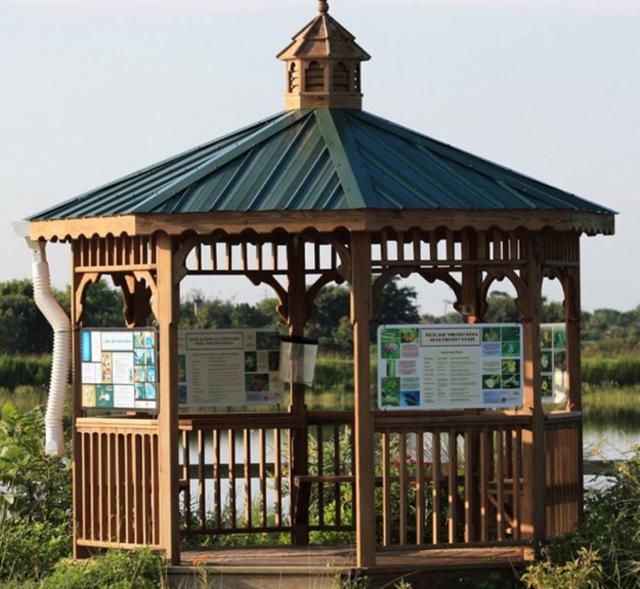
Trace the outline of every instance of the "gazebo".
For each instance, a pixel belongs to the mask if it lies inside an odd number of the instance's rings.
[[[425,567],[435,550],[505,548],[522,552],[546,538],[574,529],[582,509],[582,428],[580,369],[580,236],[614,233],[614,212],[361,110],[361,63],[371,58],[320,1],[318,14],[278,56],[286,65],[286,111],[275,115],[30,217],[30,239],[41,243],[61,241],[72,245],[74,544],[76,557],[86,556],[93,548],[149,546],[163,550],[171,564],[181,563],[181,538],[280,532],[291,536],[292,549],[313,543],[314,532],[352,531],[355,548],[351,568],[373,570],[404,550],[425,551]],[[181,280],[191,276],[246,276],[250,284],[271,286],[279,301],[278,310],[293,336],[303,336],[318,293],[327,284],[345,282],[350,286],[354,347],[354,411],[311,411],[306,406],[304,384],[292,384],[290,405],[285,412],[187,414],[179,410],[178,322]],[[370,325],[386,284],[396,276],[446,282],[456,297],[455,307],[467,324],[482,323],[492,283],[505,279],[513,285],[522,324],[524,404],[516,410],[382,411],[373,407],[370,364]],[[104,275],[111,276],[125,297],[124,320],[128,329],[140,329],[154,316],[158,335],[158,410],[98,416],[82,407],[81,336],[86,289]],[[541,400],[540,320],[543,279],[557,279],[563,288],[567,339],[567,401],[565,409],[546,413]]]

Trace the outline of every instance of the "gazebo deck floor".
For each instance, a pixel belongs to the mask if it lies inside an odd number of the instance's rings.
[[[212,586],[270,589],[291,587],[297,589],[302,587],[329,588],[334,586],[336,575],[347,575],[356,568],[355,546],[301,546],[255,547],[243,547],[184,550],[181,555],[181,565],[169,567],[169,578],[173,586],[179,579],[183,587],[188,586],[188,578],[206,575]],[[370,588],[393,586],[403,577],[415,588],[452,587],[452,581],[463,578],[485,578],[494,573],[509,578],[514,578],[514,571],[521,569],[525,562],[527,548],[520,546],[498,547],[378,551],[376,555],[376,565],[366,571]]]

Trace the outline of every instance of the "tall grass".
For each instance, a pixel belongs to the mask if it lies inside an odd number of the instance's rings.
[[[600,358],[583,360],[582,365],[582,383],[593,386],[604,386],[627,387],[640,385],[640,357],[632,356],[622,356],[615,358]]]
[[[48,383],[50,378],[51,362],[51,356],[18,356],[0,355],[0,407],[9,402],[21,410],[27,411],[35,407],[46,403]]]
[[[36,407],[45,405],[47,400],[47,387],[23,386],[18,386],[13,390],[9,390],[5,388],[0,388],[0,410],[7,402],[12,404],[22,411],[28,411]]]
[[[22,386],[46,387],[49,381],[51,368],[51,358],[49,355],[37,356],[24,356],[0,355],[0,389],[4,389],[8,391],[12,391]]]
[[[306,396],[308,406],[312,409],[326,409],[345,410],[353,408],[354,389],[353,366],[353,361],[340,359],[322,358],[317,361],[315,371],[313,388],[308,390]]]

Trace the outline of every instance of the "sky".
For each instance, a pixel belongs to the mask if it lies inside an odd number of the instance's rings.
[[[373,57],[362,69],[365,110],[618,211],[615,236],[582,237],[582,304],[584,309],[610,308],[627,311],[640,305],[640,275],[635,257],[640,248],[640,203],[637,180],[640,164],[640,1],[630,0],[332,0],[330,12]],[[284,110],[285,65],[274,57],[316,13],[316,0],[0,0],[0,199],[3,211],[0,235],[0,281],[30,277],[30,251],[11,223],[158,161]],[[252,286],[246,279],[210,279],[183,283],[183,294],[196,287],[208,296],[253,303],[273,293]],[[438,314],[450,309],[448,287],[413,281],[421,311]],[[71,265],[68,244],[48,245],[53,285],[61,289],[70,282]],[[544,294],[554,301],[562,298],[557,285],[549,283]]]

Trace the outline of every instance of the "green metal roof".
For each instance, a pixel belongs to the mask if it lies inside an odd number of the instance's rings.
[[[609,214],[613,211],[360,110],[324,108],[281,113],[236,132],[176,156],[32,216],[30,220],[65,219],[151,213],[201,213],[213,211],[316,211],[366,209],[537,210],[572,210]]]

